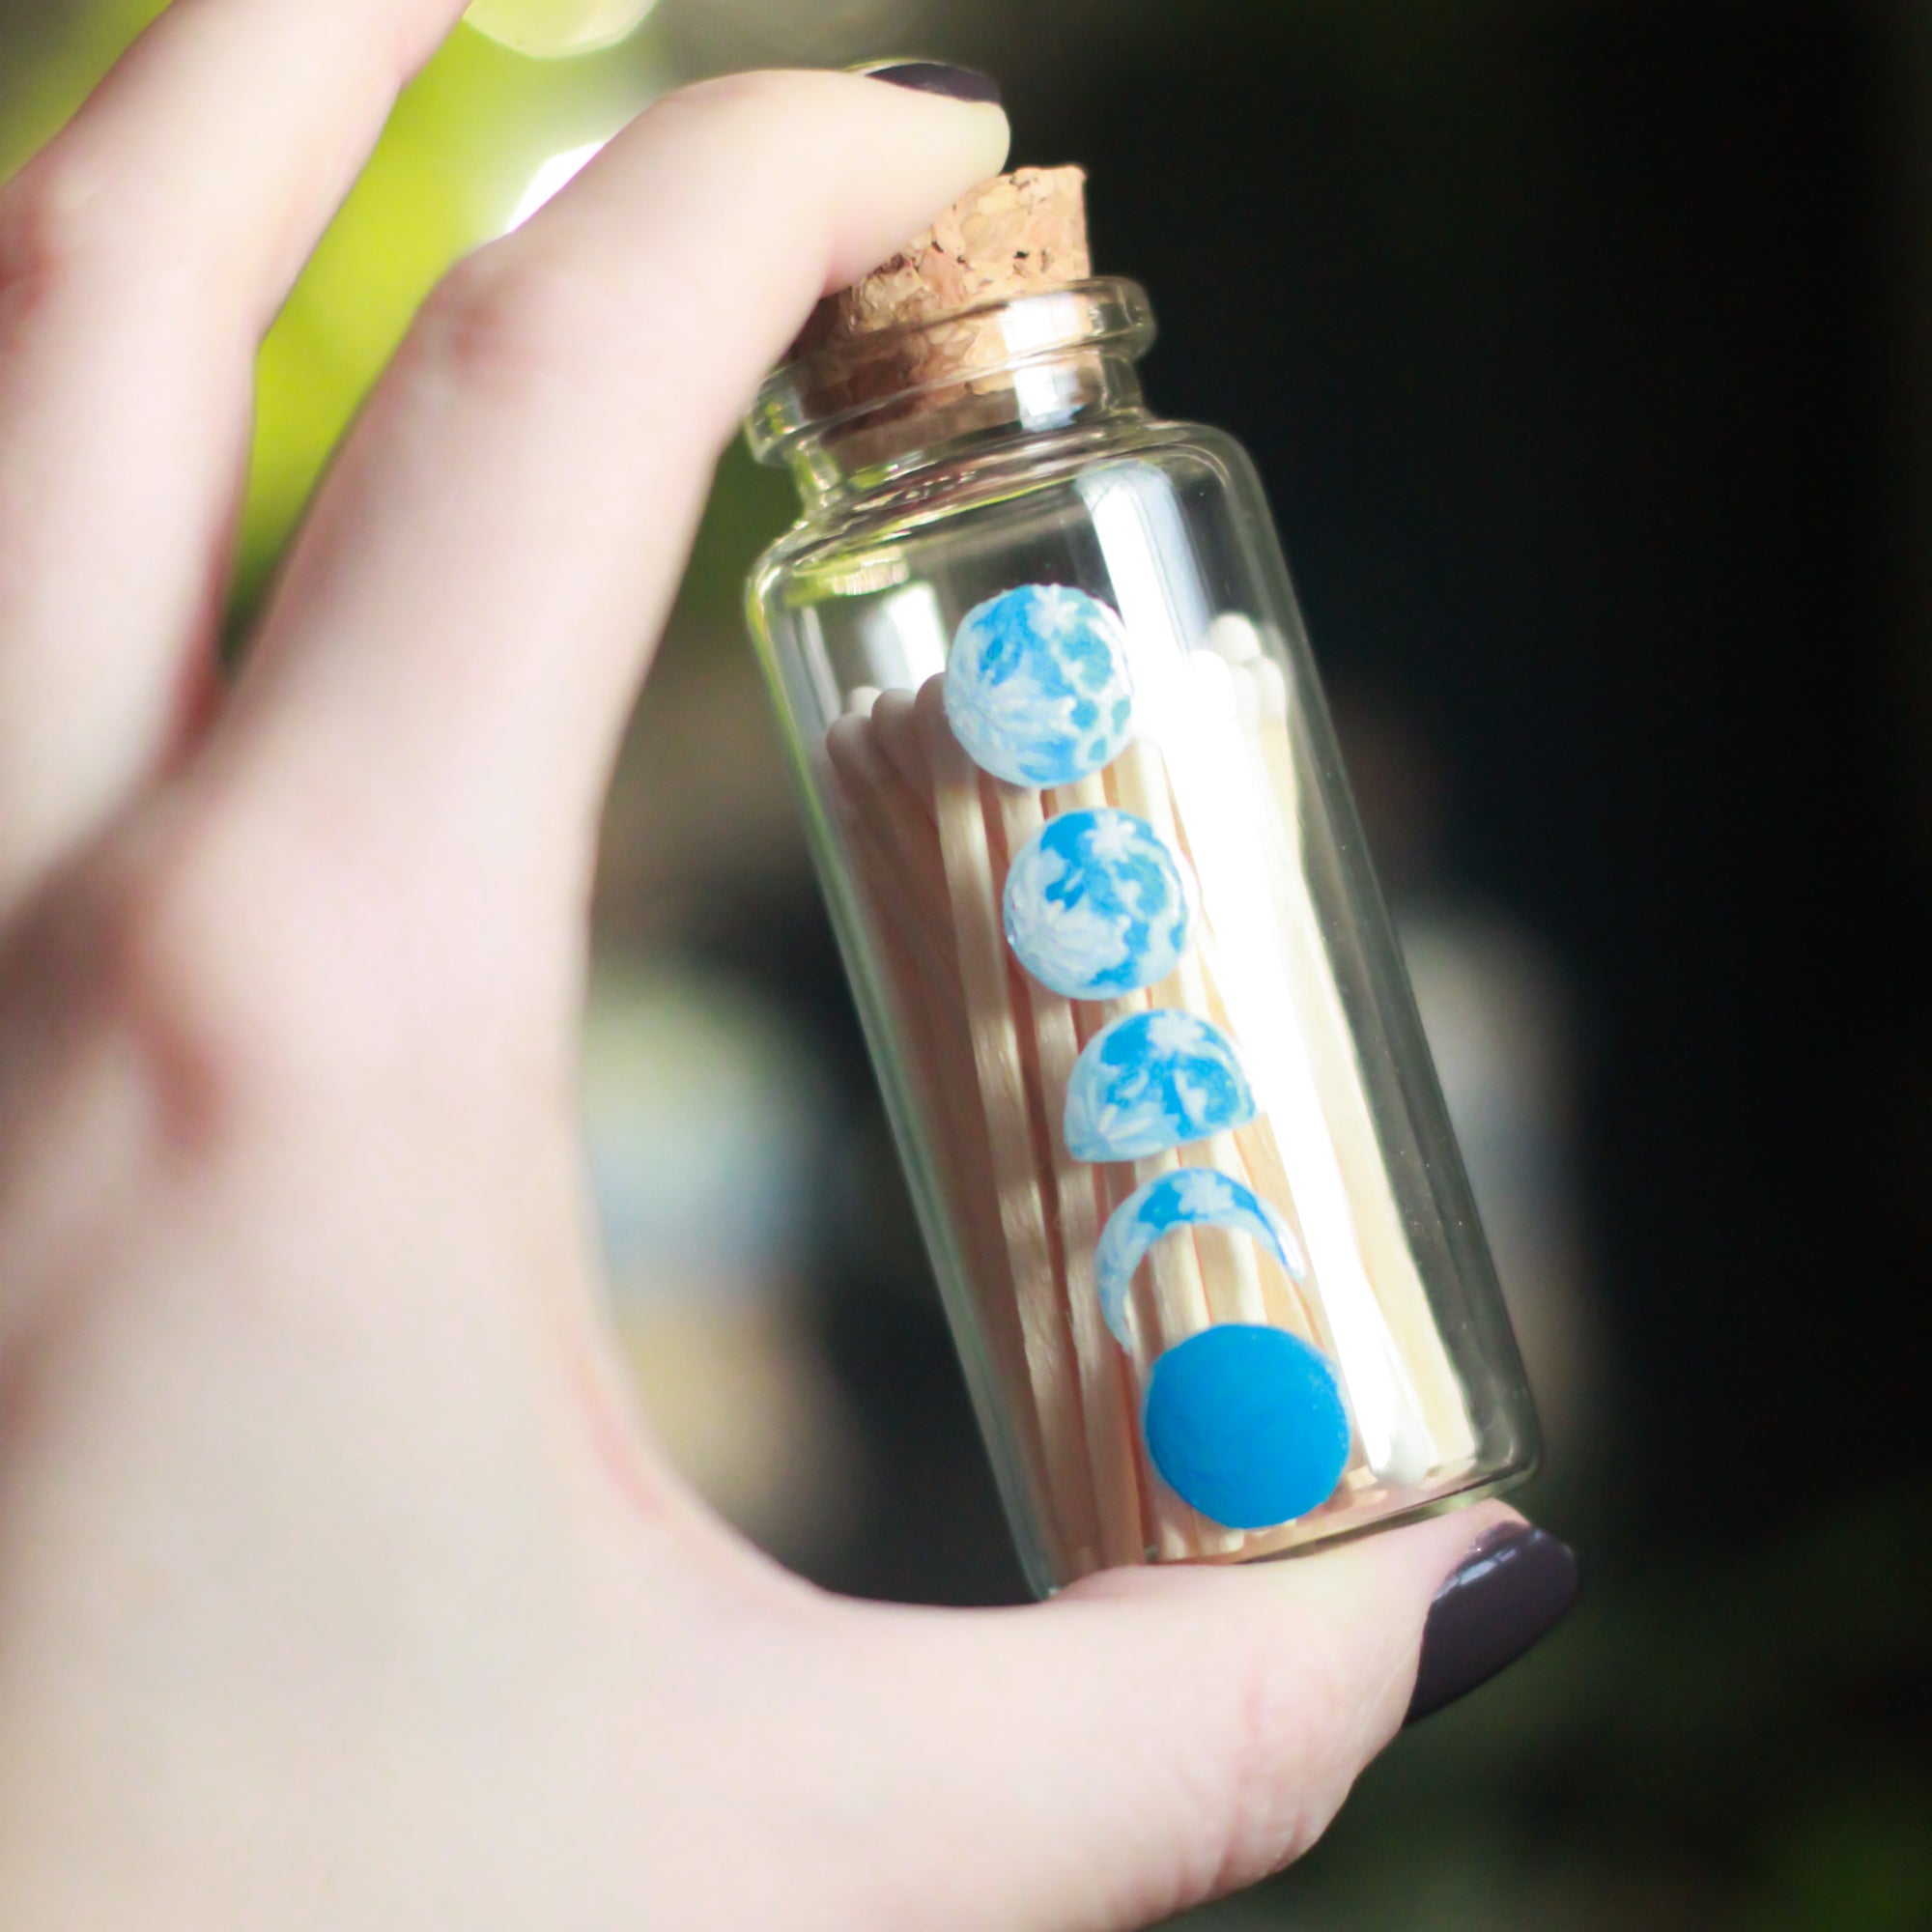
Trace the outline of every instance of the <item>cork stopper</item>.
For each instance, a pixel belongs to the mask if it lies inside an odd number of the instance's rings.
[[[811,365],[810,403],[815,411],[838,411],[906,395],[906,414],[956,402],[962,393],[982,394],[1003,385],[994,372],[1014,354],[998,314],[972,313],[988,305],[1066,286],[1092,275],[1082,168],[1026,168],[989,180],[964,196],[901,251],[852,287],[821,301],[793,348],[792,358]]]

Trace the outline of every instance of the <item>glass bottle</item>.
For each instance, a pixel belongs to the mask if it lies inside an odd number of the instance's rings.
[[[1076,235],[1050,274],[1029,230],[958,299],[949,278],[977,233],[898,259],[854,327],[818,329],[763,388],[750,433],[758,455],[792,469],[805,514],[756,566],[750,617],[799,781],[811,841],[939,1280],[1028,1577],[1044,1594],[1102,1566],[1268,1558],[1468,1501],[1525,1476],[1538,1453],[1534,1410],[1395,941],[1372,871],[1259,477],[1231,438],[1149,414],[1134,367],[1154,334],[1147,297],[1130,281],[1089,278]],[[939,260],[909,304],[902,285]]]

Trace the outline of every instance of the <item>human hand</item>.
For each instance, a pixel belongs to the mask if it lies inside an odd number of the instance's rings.
[[[576,1038],[598,801],[722,440],[817,295],[866,270],[1005,156],[1000,113],[845,75],[739,76],[661,102],[529,226],[461,266],[428,305],[325,486],[231,693],[213,665],[257,339],[378,132],[395,90],[455,19],[456,0],[177,0],[65,135],[0,196],[0,1922],[14,1932],[468,1927],[1053,1928],[1135,1926],[1267,1872],[1308,1845],[1408,1706],[1426,1613],[1446,1576],[1424,1701],[1439,1701],[1553,1620],[1559,1549],[1492,1506],[1249,1574],[1112,1573],[1034,1610],[959,1614],[838,1603],[784,1576],[705,1516],[660,1463],[612,1367],[575,1130]]]

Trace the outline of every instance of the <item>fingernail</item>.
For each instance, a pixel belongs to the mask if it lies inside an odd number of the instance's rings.
[[[1425,1624],[1419,1672],[1406,1721],[1412,1724],[1479,1687],[1534,1647],[1572,1609],[1581,1583],[1575,1552],[1565,1544],[1531,1524],[1504,1523],[1481,1538],[1437,1592]]]
[[[974,103],[1000,104],[1003,97],[998,83],[989,75],[962,67],[938,62],[905,61],[865,66],[854,71],[896,86]]]

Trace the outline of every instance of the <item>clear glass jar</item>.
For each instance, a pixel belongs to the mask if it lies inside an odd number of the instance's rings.
[[[1107,1565],[1271,1557],[1471,1500],[1527,1474],[1538,1451],[1534,1411],[1398,951],[1374,879],[1276,537],[1253,466],[1225,435],[1150,416],[1132,365],[1153,336],[1146,296],[1128,281],[1097,280],[1003,301],[923,329],[904,326],[790,364],[767,383],[750,430],[759,457],[791,467],[806,514],[759,562],[750,616],[800,781],[812,842],[933,1259],[1029,1578],[1043,1593]],[[971,374],[933,378],[924,334],[967,325],[977,345]]]

